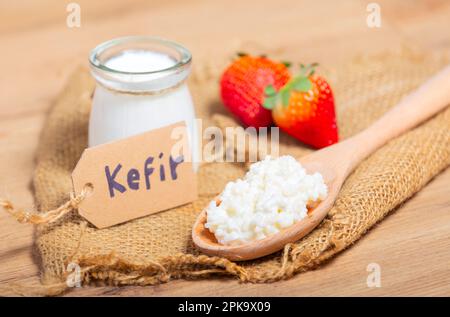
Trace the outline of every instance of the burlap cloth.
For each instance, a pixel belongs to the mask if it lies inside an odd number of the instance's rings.
[[[36,244],[42,260],[43,284],[64,283],[68,263],[73,262],[80,264],[84,283],[99,282],[117,285],[145,285],[161,283],[174,278],[211,278],[218,275],[233,276],[244,282],[270,282],[290,277],[297,273],[313,268],[348,247],[397,206],[417,192],[433,177],[450,164],[450,107],[417,128],[390,142],[362,163],[345,183],[335,205],[321,225],[310,234],[297,242],[286,246],[284,251],[253,261],[234,263],[224,259],[200,254],[193,246],[190,235],[192,225],[196,216],[212,197],[221,191],[225,183],[243,175],[246,166],[236,163],[213,163],[202,165],[199,174],[199,186],[200,198],[194,203],[101,230],[95,228],[74,212],[54,223],[37,227]],[[340,136],[343,139],[361,130],[377,118],[409,91],[417,86],[449,61],[445,59],[408,52],[384,54],[369,58],[360,58],[326,72],[335,92]],[[71,172],[87,144],[88,122],[94,83],[86,69],[79,69],[74,73],[49,113],[41,138],[33,180],[36,201],[40,210],[53,208],[68,200],[72,188]],[[190,81],[198,116],[204,119],[204,126],[211,124],[223,126],[237,124],[224,111],[218,96],[218,78],[224,66],[198,62]],[[292,138],[281,135],[280,154],[302,155],[311,151]]]

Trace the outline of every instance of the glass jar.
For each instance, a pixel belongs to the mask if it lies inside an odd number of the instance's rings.
[[[90,57],[91,72],[97,83],[94,95],[89,125],[89,147],[117,140],[162,127],[185,120],[188,130],[188,138],[195,170],[198,162],[198,134],[193,103],[186,81],[191,69],[191,54],[187,49],[176,43],[158,38],[142,36],[132,36],[112,40],[102,43],[92,50]]]

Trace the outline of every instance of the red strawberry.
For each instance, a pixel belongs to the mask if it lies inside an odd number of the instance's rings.
[[[335,114],[335,108],[333,94],[329,85],[324,78],[314,75],[314,64],[307,67],[302,67],[302,71],[301,75],[293,79],[278,92],[272,86],[268,86],[265,91],[266,97],[264,104],[266,108],[273,109],[272,114],[275,124],[284,131],[306,144],[319,148],[325,147],[338,142],[338,133]]]
[[[245,55],[235,60],[225,71],[222,76],[220,84],[222,100],[224,104],[241,122],[247,126],[260,127],[266,127],[272,125],[272,118],[270,110],[264,109],[262,105],[264,98],[264,90],[266,86],[271,85],[277,89],[285,85],[290,78],[290,74],[286,65],[261,56],[257,57]]]

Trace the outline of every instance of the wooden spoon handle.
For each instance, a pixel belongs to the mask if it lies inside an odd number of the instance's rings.
[[[342,143],[348,143],[347,146],[351,145],[354,151],[350,156],[350,164],[346,174],[350,173],[362,160],[393,138],[409,130],[437,113],[447,107],[450,103],[450,64],[414,91],[405,97],[395,106],[387,112],[364,131],[345,141]]]

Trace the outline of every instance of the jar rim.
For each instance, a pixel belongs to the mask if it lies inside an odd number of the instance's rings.
[[[103,71],[115,74],[130,75],[143,75],[158,74],[172,71],[190,64],[192,56],[189,50],[183,46],[175,42],[158,37],[150,36],[128,36],[112,39],[104,42],[98,45],[90,52],[89,59],[91,66],[100,70]],[[99,56],[107,50],[113,47],[121,44],[132,43],[134,42],[139,43],[153,43],[173,49],[180,54],[180,58],[176,60],[175,64],[169,67],[150,71],[137,72],[125,71],[114,69],[107,66],[99,59]]]

